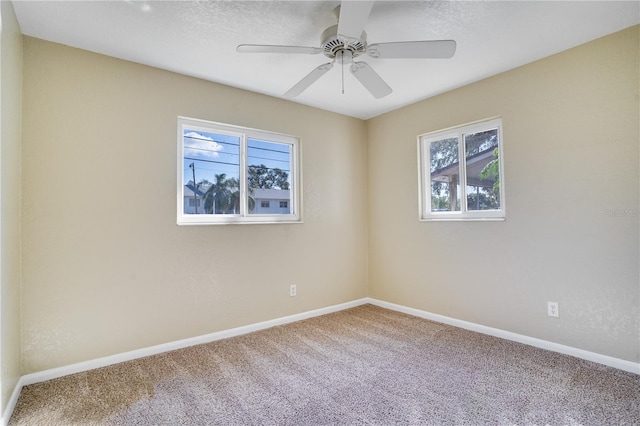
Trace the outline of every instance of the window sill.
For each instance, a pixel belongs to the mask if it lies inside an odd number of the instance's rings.
[[[439,217],[435,218],[420,218],[419,221],[422,222],[463,222],[467,221],[482,222],[497,222],[504,221],[507,219],[504,217],[453,217]]]
[[[179,226],[206,226],[211,225],[215,226],[224,225],[264,225],[293,224],[300,224],[305,223],[301,220],[293,220],[295,219],[287,220],[271,220],[265,219],[263,220],[253,220],[249,221],[245,220],[233,220],[209,222],[201,221],[178,221],[177,224]]]

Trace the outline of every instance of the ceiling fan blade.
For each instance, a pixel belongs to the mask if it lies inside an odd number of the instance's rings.
[[[312,84],[325,74],[327,72],[333,68],[333,63],[327,63],[317,67],[307,75],[295,85],[288,91],[283,95],[286,97],[297,97]]]
[[[372,44],[368,46],[367,52],[371,57],[378,58],[451,58],[454,54],[456,50],[456,42],[453,40],[437,40],[435,41],[422,41],[396,42]]]
[[[323,52],[323,49],[319,47],[291,46],[279,45],[266,45],[246,44],[237,45],[237,52],[242,53],[282,53],[305,54],[318,54]]]
[[[369,92],[376,98],[381,98],[390,94],[392,90],[390,86],[365,62],[359,61],[361,62],[353,62],[350,69],[352,73]]]
[[[338,35],[352,39],[359,40],[361,36],[370,13],[373,6],[374,1],[357,0],[355,1],[342,1],[340,8],[338,27]]]

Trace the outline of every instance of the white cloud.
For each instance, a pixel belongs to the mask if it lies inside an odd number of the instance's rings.
[[[218,151],[222,151],[224,148],[221,144],[217,143],[210,137],[206,136],[194,131],[192,131],[185,134],[183,138],[184,148],[184,155],[189,157],[209,159],[218,157]]]

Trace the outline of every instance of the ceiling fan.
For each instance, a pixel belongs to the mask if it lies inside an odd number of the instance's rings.
[[[343,1],[336,9],[338,24],[328,28],[321,34],[321,47],[275,45],[242,44],[237,47],[237,53],[272,53],[309,54],[313,55],[322,53],[332,61],[317,67],[285,93],[284,97],[295,97],[299,95],[321,77],[333,68],[335,61],[343,66],[342,90],[344,94],[344,65],[351,64],[350,71],[359,82],[376,98],[381,98],[392,93],[392,89],[373,69],[367,62],[353,60],[364,54],[374,58],[389,59],[394,58],[450,58],[454,55],[457,43],[453,40],[438,40],[395,42],[368,44],[366,32],[363,31],[375,1]]]

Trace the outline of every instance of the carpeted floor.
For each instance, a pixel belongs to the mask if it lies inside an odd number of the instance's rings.
[[[424,425],[640,425],[640,376],[571,357],[468,331],[369,305],[343,311],[233,338],[149,357],[28,386],[23,389],[9,426],[30,425],[386,425],[401,424]]]

